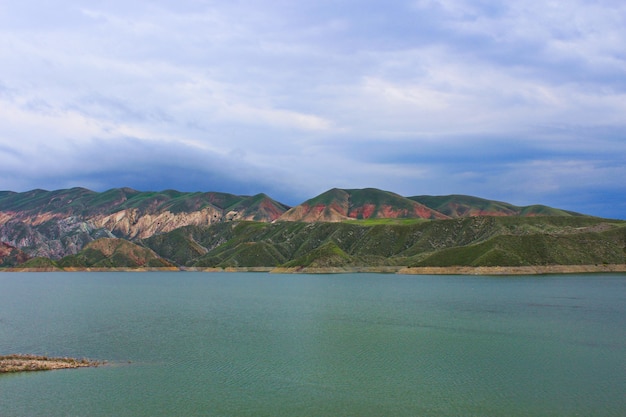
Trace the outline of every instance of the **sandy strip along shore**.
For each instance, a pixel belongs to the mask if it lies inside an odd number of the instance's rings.
[[[330,274],[353,273],[385,273],[411,275],[526,275],[549,274],[564,274],[626,272],[626,264],[596,264],[594,265],[539,265],[517,266],[463,266],[429,267],[385,266],[354,266],[320,267],[230,267],[225,268],[217,267],[128,268],[75,268],[59,269],[37,268],[0,268],[0,272],[155,272],[178,271],[203,272],[264,272],[288,274]]]

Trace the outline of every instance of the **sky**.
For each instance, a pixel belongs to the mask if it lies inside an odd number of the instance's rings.
[[[288,205],[296,205],[331,188],[378,188],[406,196],[465,194],[522,205],[542,204],[604,217],[626,219],[626,4],[621,0],[357,0],[166,0],[136,1],[22,0],[0,2],[0,190],[19,191],[83,187],[98,191],[127,186],[139,190],[219,191],[250,196],[262,192]]]

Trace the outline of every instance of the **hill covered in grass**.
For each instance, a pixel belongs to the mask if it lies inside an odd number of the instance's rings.
[[[284,222],[270,223],[241,222],[234,224],[221,224],[208,227],[185,227],[169,233],[145,239],[140,243],[174,264],[187,267],[310,267],[435,266],[521,266],[546,265],[626,264],[626,222],[613,221],[584,217],[519,218],[515,217],[474,217],[470,218],[400,224],[367,225],[356,222],[322,223]]]
[[[482,216],[519,216],[523,217],[542,216],[581,216],[581,214],[569,211],[554,208],[543,205],[517,206],[504,202],[494,201],[466,195],[450,195],[446,196],[418,196],[408,197],[408,199],[415,201],[441,213],[451,218]]]

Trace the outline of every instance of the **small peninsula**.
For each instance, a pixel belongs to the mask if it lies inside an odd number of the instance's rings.
[[[88,367],[97,367],[104,364],[104,362],[85,359],[79,359],[63,357],[54,357],[20,354],[7,355],[0,356],[0,373],[11,373],[33,371],[40,371]]]

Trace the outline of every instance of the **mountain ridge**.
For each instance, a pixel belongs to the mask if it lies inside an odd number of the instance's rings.
[[[104,238],[91,242],[76,254],[67,256],[55,261],[45,258],[33,258],[20,265],[13,265],[14,270],[87,270],[148,268],[198,270],[272,270],[288,272],[332,272],[373,271],[413,273],[432,270],[460,271],[464,268],[474,268],[501,273],[517,270],[522,271],[619,271],[626,270],[626,222],[586,217],[556,217],[477,217],[399,224],[374,225],[357,222],[252,222],[248,221],[212,224],[208,226],[186,226],[167,233],[132,242],[117,238]]]
[[[473,196],[453,194],[454,195],[436,196],[430,196],[426,195],[407,197],[407,198],[418,202],[452,218],[475,216],[561,216],[566,215],[581,216],[580,213],[558,209],[543,205],[516,206],[512,204],[493,200],[489,200]]]
[[[353,219],[398,218],[443,219],[449,217],[416,201],[411,200],[398,194],[373,188],[357,189],[345,189],[333,188],[292,208],[282,215],[280,220],[293,221],[321,221],[332,222]]]
[[[189,266],[190,259],[202,258],[203,265],[249,266],[262,267],[305,262],[315,258],[314,265],[353,263],[355,254],[361,263],[369,257],[371,264],[387,264],[386,256],[399,256],[395,251],[404,240],[394,235],[394,230],[407,230],[423,221],[430,224],[423,232],[431,236],[431,242],[440,242],[440,247],[412,246],[423,252],[476,244],[501,233],[510,233],[500,224],[499,228],[492,227],[496,217],[518,219],[516,227],[531,234],[548,233],[541,228],[554,222],[545,220],[542,227],[532,228],[523,218],[580,219],[579,225],[592,218],[601,225],[601,219],[540,205],[521,207],[512,204],[463,195],[404,197],[395,193],[374,188],[352,189],[333,188],[294,207],[283,204],[262,193],[251,196],[241,196],[221,192],[139,191],[129,188],[115,188],[100,193],[76,186],[70,189],[49,191],[38,189],[25,192],[0,191],[0,267],[15,266],[36,258],[32,263],[47,265],[44,259],[57,261],[79,254],[93,242],[102,239],[121,239],[142,246],[162,240],[163,246],[156,253],[171,265]],[[345,247],[331,239],[345,231],[343,223],[357,225],[351,232],[364,239],[353,247]],[[267,224],[293,223],[265,231],[277,234],[261,239],[255,234]],[[510,251],[502,241],[495,247],[484,247],[495,260],[497,253]],[[191,233],[194,227],[202,229],[202,242],[196,239],[189,240],[180,233]],[[458,228],[454,220],[473,219],[474,231],[466,227]],[[379,225],[385,232],[372,241],[368,229]],[[376,246],[386,244],[388,252],[378,254]],[[301,242],[296,250],[290,246],[295,240]],[[566,225],[569,235],[577,227]],[[306,230],[317,238],[310,240]],[[564,232],[561,226],[552,229]],[[307,224],[321,224],[311,228]]]

